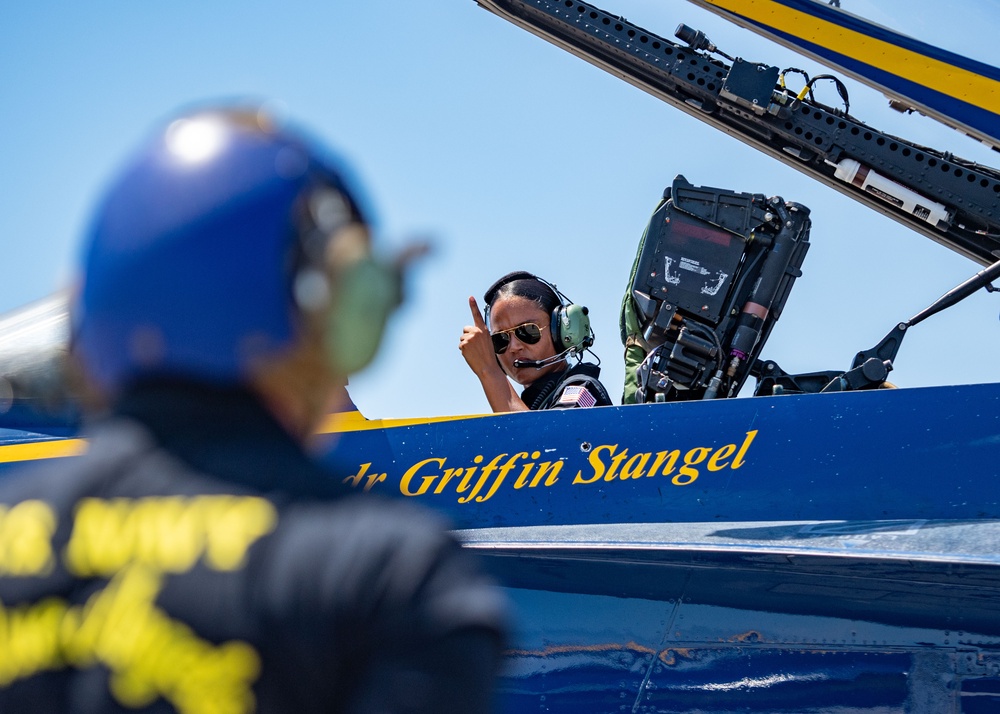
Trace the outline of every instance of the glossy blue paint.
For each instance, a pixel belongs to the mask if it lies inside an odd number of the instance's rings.
[[[372,490],[412,498],[446,511],[512,594],[519,625],[502,685],[502,711],[585,712],[924,712],[991,711],[1000,683],[1000,550],[1000,493],[995,485],[1000,467],[1000,384],[684,403],[514,415],[342,435],[336,455],[348,472],[386,474]],[[711,456],[693,465],[698,477],[674,479],[685,454],[703,447],[715,455],[729,443],[736,447],[708,468]],[[672,473],[642,474],[638,454],[681,451]],[[553,478],[531,479],[543,461],[561,465]],[[516,453],[527,454],[500,480],[501,467]],[[734,460],[752,431],[756,433],[735,469]],[[517,487],[524,462],[536,464]],[[499,454],[492,471],[476,490],[484,470]]]
[[[991,714],[1000,710],[1000,675],[995,677],[967,679],[961,683],[961,710],[963,714]]]
[[[422,503],[449,515],[469,549],[475,550],[512,596],[516,626],[501,683],[498,709],[503,712],[878,712],[986,712],[1000,706],[1000,492],[1000,384],[758,398],[501,415],[350,432],[324,437],[333,474],[374,492]],[[51,438],[43,433],[0,431],[0,445]],[[13,465],[0,462],[0,476]]]
[[[800,560],[791,555],[696,549],[693,542],[666,544],[641,552],[635,546],[576,548],[565,532],[540,548],[542,532],[516,543],[499,544],[484,534],[473,544],[509,588],[517,613],[516,645],[510,650],[501,688],[504,711],[586,712],[822,712],[936,712],[989,711],[1000,686],[1000,605],[996,604],[1000,581],[995,565],[963,568],[916,553],[895,557],[859,558],[832,551]]]
[[[570,524],[797,520],[976,519],[1000,517],[1000,492],[994,487],[1000,464],[1000,384],[989,384],[630,406],[514,414],[341,434],[330,462],[343,473],[356,475],[357,487],[392,496],[404,496],[447,513],[458,528]],[[677,451],[672,471],[662,465],[652,472],[658,455]]]

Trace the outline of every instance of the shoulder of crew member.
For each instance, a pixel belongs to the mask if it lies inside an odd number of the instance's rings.
[[[341,602],[334,612],[338,615],[357,617],[356,623],[388,616],[396,628],[422,628],[439,633],[459,627],[481,627],[494,631],[499,641],[507,615],[505,598],[493,579],[483,573],[477,556],[464,548],[447,530],[448,524],[438,515],[410,504],[370,494],[356,494],[328,504],[298,503],[281,510],[281,523],[267,549],[266,563],[297,580],[315,583],[301,592],[279,585],[278,592],[298,598],[305,592],[315,599],[303,611],[329,611],[332,603]],[[415,613],[424,619],[403,622]],[[349,606],[354,612],[343,610],[344,601],[355,603]],[[285,578],[275,578],[272,583],[281,583]],[[341,546],[331,550],[332,542]]]
[[[439,517],[412,505],[361,493],[329,504],[297,504],[283,510],[280,524],[251,566],[255,573],[256,601],[265,603],[265,620],[281,623],[282,633],[305,648],[297,654],[331,671],[344,671],[355,663],[342,661],[343,653],[366,652],[371,658],[365,679],[378,679],[349,689],[364,702],[344,702],[346,710],[455,714],[488,711],[492,679],[500,671],[509,616],[506,597],[490,576],[485,575],[475,554],[461,547]],[[418,676],[422,684],[418,691],[391,683],[398,678],[410,680]],[[335,635],[338,647],[327,646]]]
[[[611,406],[613,403],[605,388],[598,378],[600,371],[599,367],[590,363],[581,363],[567,372],[558,388],[559,392],[548,408],[586,408],[598,406]]]

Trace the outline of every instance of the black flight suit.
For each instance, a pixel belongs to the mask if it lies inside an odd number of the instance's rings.
[[[535,381],[522,392],[521,398],[530,410],[541,410],[562,407],[558,400],[568,386],[580,386],[585,388],[595,400],[594,406],[609,406],[613,404],[606,390],[599,380],[600,368],[592,363],[582,362],[564,371],[547,375]]]
[[[447,535],[437,518],[406,503],[357,494],[312,461],[249,393],[176,383],[145,386],[126,395],[113,416],[94,428],[87,455],[48,463],[0,480],[0,713],[181,712],[185,714],[244,714],[248,712],[476,712],[490,709],[491,686],[501,657],[505,603],[501,591],[481,574],[472,556]]]

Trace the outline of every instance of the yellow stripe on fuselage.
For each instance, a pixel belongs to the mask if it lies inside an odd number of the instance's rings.
[[[318,434],[349,432],[430,424],[434,423],[468,419],[476,419],[494,415],[490,414],[413,418],[399,419],[367,419],[358,411],[331,414],[324,419],[317,431]]]
[[[1000,115],[1000,82],[925,55],[838,25],[791,8],[773,0],[696,0],[697,4],[711,6],[823,47],[943,94]]]
[[[399,419],[367,419],[357,411],[328,415],[315,433],[320,434],[341,433],[428,424],[466,419],[481,418],[492,414]],[[29,461],[76,456],[83,454],[87,448],[87,440],[78,438],[69,438],[4,445],[0,445],[0,463]]]
[[[55,440],[41,441],[0,446],[0,463],[37,460],[42,459],[67,457],[80,455],[86,451],[87,443],[85,439],[57,439]]]

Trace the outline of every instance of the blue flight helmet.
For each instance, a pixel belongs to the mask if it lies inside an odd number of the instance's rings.
[[[277,126],[262,112],[215,108],[179,117],[145,143],[114,180],[99,207],[83,249],[82,284],[72,307],[73,348],[89,378],[105,391],[113,394],[134,381],[155,377],[184,377],[223,385],[245,383],[252,366],[292,345],[306,313],[329,310],[325,327],[327,354],[335,371],[345,376],[363,367],[376,352],[387,317],[399,301],[399,272],[371,258],[368,242],[368,215],[343,163],[300,134]]]

